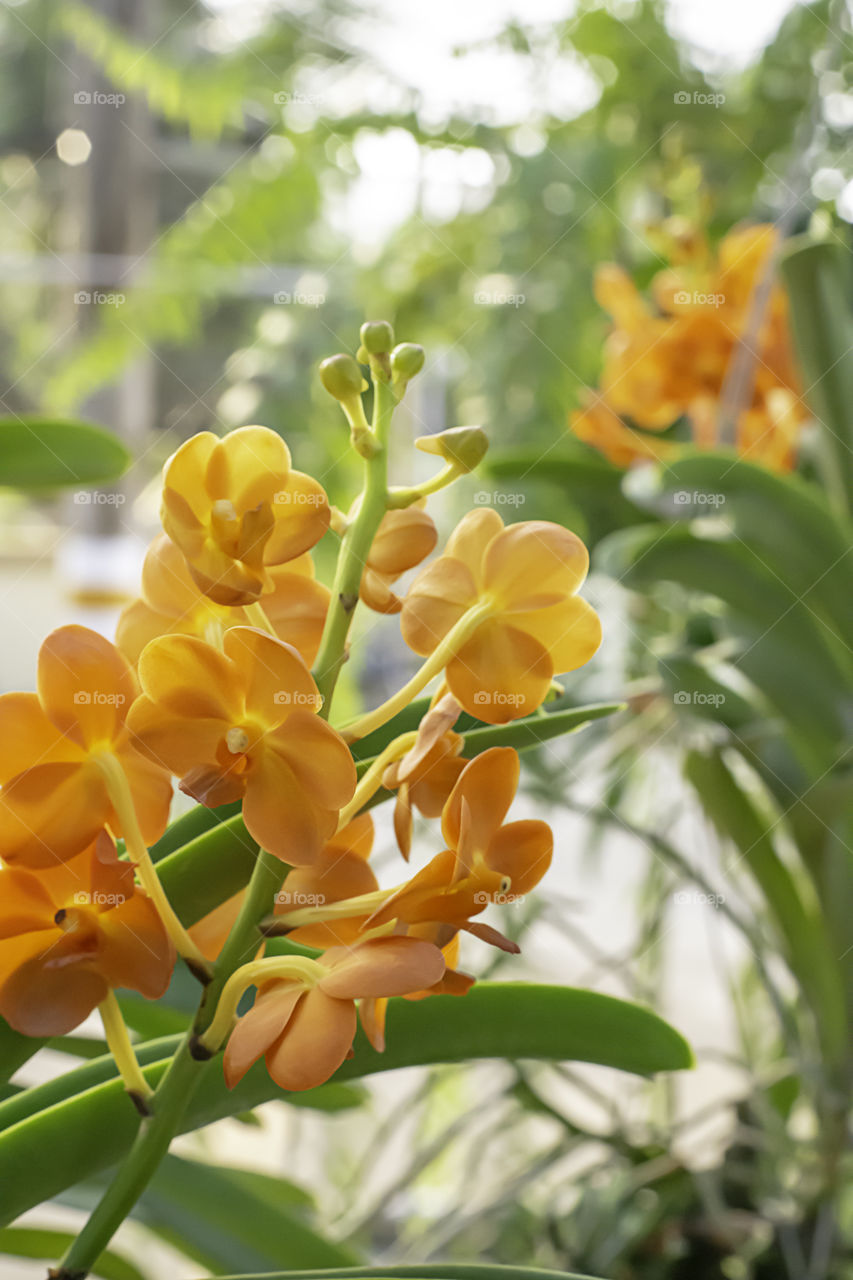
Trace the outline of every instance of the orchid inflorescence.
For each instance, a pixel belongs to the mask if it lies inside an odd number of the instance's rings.
[[[431,480],[405,489],[387,485],[387,456],[392,413],[424,361],[420,347],[395,343],[389,324],[365,324],[357,357],[335,355],[320,368],[324,386],[341,403],[365,475],[364,489],[347,513],[333,510],[319,481],[292,469],[289,450],[278,434],[262,426],[192,436],[168,460],[163,476],[162,529],[145,556],[141,597],[122,612],[114,644],[84,626],[63,626],[46,638],[38,657],[38,691],[0,697],[0,1012],[15,1029],[31,1037],[65,1035],[97,1007],[124,1083],[141,1111],[158,1107],[134,1054],[114,992],[129,987],[152,999],[163,995],[179,954],[206,988],[188,1043],[199,1061],[224,1051],[225,1079],[231,1088],[262,1054],[273,1079],[286,1090],[308,1089],[327,1080],[352,1052],[358,1021],[376,1051],[383,1049],[387,1001],[467,992],[474,980],[457,968],[461,933],[513,953],[517,945],[479,918],[490,903],[528,894],[546,872],[552,856],[552,830],[541,820],[506,821],[520,778],[516,748],[497,744],[468,760],[460,715],[497,727],[537,712],[552,692],[555,676],[586,664],[601,642],[598,615],[577,593],[589,567],[585,546],[574,534],[551,522],[525,521],[505,528],[496,510],[479,507],[463,518],[442,550],[402,592],[398,579],[432,555],[438,536],[425,500],[479,464],[487,444],[480,428],[456,428],[417,442],[445,464]],[[259,848],[249,886],[187,928],[167,898],[150,849],[167,828],[174,778],[183,792],[212,810],[239,801],[245,830]],[[380,614],[398,614],[403,640],[424,663],[393,697],[346,725],[332,720],[334,696],[358,602]],[[371,863],[374,802],[394,794],[394,829],[404,862],[391,887],[381,887]],[[355,745],[405,711],[433,680],[438,684],[421,714],[357,767]],[[413,811],[440,822],[440,848],[419,868],[410,868]],[[340,540],[332,588],[317,582],[310,552],[325,535]],[[364,414],[365,365],[373,387],[372,422]],[[254,1003],[240,1016],[243,996],[254,987]]]

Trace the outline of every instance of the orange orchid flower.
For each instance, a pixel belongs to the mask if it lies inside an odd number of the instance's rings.
[[[185,442],[168,461],[164,470],[162,521],[164,530],[185,556],[190,574],[204,593],[221,605],[247,605],[274,588],[268,567],[292,561],[315,545],[329,526],[329,507],[323,488],[312,478],[291,468],[290,452],[280,435],[262,426],[250,426],[233,431],[221,439],[209,432],[199,433]]]
[[[219,645],[223,631],[234,625],[247,625],[251,621],[243,607],[218,604],[201,591],[189,571],[183,553],[167,536],[161,534],[150,546],[143,565],[141,597],[124,608],[117,625],[116,645],[135,666],[145,645],[152,639],[169,634],[193,635]],[[271,566],[268,571],[272,587],[262,598],[265,614],[277,636],[297,649],[308,666],[314,661],[319,646],[330,597],[329,589],[315,580],[313,562],[307,553],[282,565]]]
[[[336,827],[338,812],[354,794],[356,775],[352,758],[340,735],[317,715],[320,699],[315,682],[296,650],[266,633],[246,626],[226,630],[221,651],[192,636],[167,636],[150,642],[139,659],[139,679],[144,693],[132,707],[129,724],[137,746],[181,778],[181,788],[201,803],[214,807],[243,797],[243,819],[251,835],[268,852],[299,867],[311,863]]]
[[[231,1089],[262,1054],[272,1079],[282,1088],[291,1091],[310,1089],[327,1081],[351,1053],[357,1025],[356,1001],[362,998],[398,996],[431,986],[441,978],[445,962],[439,949],[428,942],[402,937],[385,937],[365,940],[352,947],[338,947],[327,950],[308,976],[298,980],[273,980],[260,986],[253,1008],[239,1020],[228,1041],[224,1059],[226,1085]]]
[[[405,755],[391,764],[382,775],[382,785],[387,789],[396,791],[393,823],[398,847],[408,861],[411,849],[413,807],[427,818],[437,818],[466,763],[460,754],[464,746],[464,738],[452,728],[462,710],[450,695],[445,695],[423,718],[418,728],[416,743]]]
[[[288,874],[283,888],[276,896],[275,911],[280,914],[301,906],[330,903],[378,890],[378,883],[368,861],[373,842],[374,828],[371,814],[363,813],[342,828],[326,843],[314,863],[307,867],[295,867]],[[213,960],[217,957],[236,919],[245,896],[245,890],[241,890],[200,920],[188,931],[207,959]],[[364,916],[350,920],[307,925],[289,932],[289,939],[304,945],[321,948],[357,941]]]
[[[616,466],[627,467],[639,462],[664,459],[675,455],[679,449],[679,445],[630,429],[599,394],[589,393],[585,396],[583,408],[573,413],[570,420],[573,432],[578,438],[594,447]]]
[[[102,832],[90,846],[73,858],[37,873],[19,866],[0,868],[0,1013],[17,1031],[30,1036],[62,1036],[80,1024],[114,987],[129,987],[152,999],[162,995],[169,983],[176,954],[152,901],[134,885],[134,865],[117,859],[113,841]]]
[[[360,586],[360,599],[370,608],[377,612],[389,614],[401,612],[402,601],[391,589],[394,582],[405,572],[417,566],[433,551],[437,540],[437,532],[433,521],[420,503],[402,509],[388,511],[382,519],[369,551]]]
[[[417,654],[430,655],[467,611],[480,603],[486,614],[446,665],[446,681],[453,696],[469,714],[490,723],[504,723],[535,711],[545,699],[554,675],[586,664],[600,646],[601,630],[597,613],[576,593],[586,577],[589,556],[580,538],[559,525],[542,521],[521,522],[505,529],[498,512],[484,507],[468,514],[459,524],[441,556],[421,570],[408,592],[401,615],[402,636]]]
[[[628,465],[645,456],[660,456],[653,443],[636,434],[621,419],[651,431],[664,430],[686,415],[695,444],[704,449],[718,447],[720,409],[729,373],[743,341],[755,350],[749,399],[739,410],[734,443],[739,454],[774,469],[787,470],[795,466],[797,438],[808,415],[800,397],[790,332],[787,297],[779,284],[771,284],[757,332],[752,334],[754,290],[770,268],[778,245],[778,230],[766,224],[736,228],[721,241],[715,257],[702,237],[674,219],[659,236],[674,265],[656,275],[651,284],[654,309],[642,298],[627,273],[613,264],[606,264],[596,272],[595,296],[612,317],[615,325],[606,342],[600,383],[602,401],[571,416],[572,430],[619,465]]]
[[[437,983],[415,992],[405,993],[402,998],[411,1001],[421,1000],[437,994],[465,995],[475,983],[474,978],[457,970],[459,947],[458,933],[442,949],[446,967],[444,973]],[[384,1052],[386,1046],[385,1029],[388,1001],[387,997],[369,997],[359,1001],[358,1010],[359,1020],[367,1038],[376,1052]],[[408,936],[418,936],[417,930],[413,930]]]
[[[88,846],[106,825],[116,835],[127,835],[126,821],[115,811],[108,776],[111,763],[117,761],[127,780],[142,833],[148,845],[160,837],[167,823],[172,791],[168,769],[136,751],[125,722],[137,691],[134,676],[125,658],[102,635],[73,624],[54,631],[42,644],[38,659],[38,693],[8,693],[0,699],[0,855],[6,862],[41,868],[72,857]]]

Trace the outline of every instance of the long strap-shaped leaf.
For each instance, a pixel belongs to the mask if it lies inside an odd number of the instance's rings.
[[[494,1264],[435,1263],[380,1267],[376,1266],[326,1270],[294,1271],[225,1277],[222,1280],[596,1280],[592,1277],[583,1277],[576,1274],[536,1268],[505,1266]]]
[[[463,998],[437,996],[421,1002],[393,1000],[388,1011],[388,1051],[379,1055],[359,1036],[354,1058],[342,1066],[334,1081],[350,1080],[400,1067],[493,1058],[518,1058],[589,1061],[644,1075],[692,1066],[691,1050],[679,1033],[648,1009],[593,992],[555,986],[482,983]],[[64,1077],[70,1095],[62,1102],[53,1094],[48,1108],[15,1123],[0,1136],[0,1226],[10,1222],[27,1209],[122,1159],[136,1132],[139,1122],[118,1080],[91,1085],[93,1062]],[[256,1065],[232,1092],[225,1088],[220,1060],[207,1063],[182,1123],[187,1131],[285,1095],[271,1082],[262,1062]],[[150,1081],[155,1084],[166,1068],[165,1059],[144,1068]],[[72,1094],[78,1082],[84,1091]]]

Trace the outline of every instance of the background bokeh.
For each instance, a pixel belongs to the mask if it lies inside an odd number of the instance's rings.
[[[299,468],[317,475],[339,506],[349,505],[356,477],[340,416],[315,375],[322,357],[356,348],[363,318],[391,318],[399,339],[423,343],[428,359],[401,412],[391,471],[401,484],[430,474],[413,438],[460,423],[482,423],[493,442],[484,468],[433,505],[443,536],[466,508],[490,502],[507,518],[557,519],[582,535],[594,554],[588,596],[603,615],[606,642],[596,660],[566,683],[571,702],[626,701],[629,709],[527,759],[525,812],[548,815],[559,837],[555,871],[534,902],[502,911],[502,927],[523,942],[522,960],[486,960],[474,942],[464,960],[475,971],[588,986],[654,1004],[690,1038],[699,1059],[694,1074],[646,1083],[599,1068],[511,1065],[444,1068],[381,1078],[334,1117],[269,1103],[255,1120],[228,1120],[178,1145],[179,1155],[267,1173],[294,1214],[372,1258],[519,1261],[628,1280],[843,1280],[853,1275],[842,1156],[845,1105],[816,1050],[813,1024],[797,1024],[800,989],[743,852],[717,832],[684,772],[686,755],[732,727],[683,705],[666,659],[719,642],[720,604],[675,585],[629,580],[616,531],[640,520],[615,471],[568,433],[568,415],[599,376],[608,321],[592,295],[595,266],[617,260],[643,287],[664,264],[656,227],[673,214],[699,225],[714,243],[741,220],[779,222],[789,235],[811,229],[849,246],[853,185],[850,18],[843,4],[631,0],[377,4],[135,0],[6,0],[0,14],[0,405],[5,414],[75,415],[107,424],[129,444],[137,461],[119,487],[96,495],[0,495],[3,689],[33,687],[37,643],[51,627],[73,618],[110,632],[156,526],[159,467],[192,432],[260,422],[283,432]],[[193,1203],[180,1166],[168,1165],[120,1236],[143,1275],[195,1276],[255,1266],[251,1243],[217,1236],[215,1199]],[[393,618],[358,631],[344,691],[351,706],[392,689],[410,663]],[[34,1225],[74,1223],[96,1188],[27,1216]],[[21,1078],[42,1078],[63,1063],[44,1051]],[[747,676],[735,674],[728,697],[750,699]],[[780,857],[787,867],[798,853],[783,834]]]

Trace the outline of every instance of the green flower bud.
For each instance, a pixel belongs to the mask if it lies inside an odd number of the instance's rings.
[[[477,426],[460,426],[432,435],[420,437],[415,441],[416,447],[422,451],[440,456],[447,462],[457,467],[460,472],[469,472],[479,464],[488,449],[488,439],[483,429]]]
[[[321,363],[319,370],[322,383],[326,390],[336,399],[341,402],[348,402],[368,388],[358,364],[350,354],[341,353],[328,358]]]
[[[360,332],[361,343],[368,353],[375,356],[389,352],[394,344],[394,334],[392,326],[388,322],[382,321],[364,322],[361,327]]]
[[[425,359],[424,349],[420,345],[411,343],[403,343],[397,345],[391,353],[391,369],[394,376],[404,381],[408,381],[419,373],[423,367]]]

